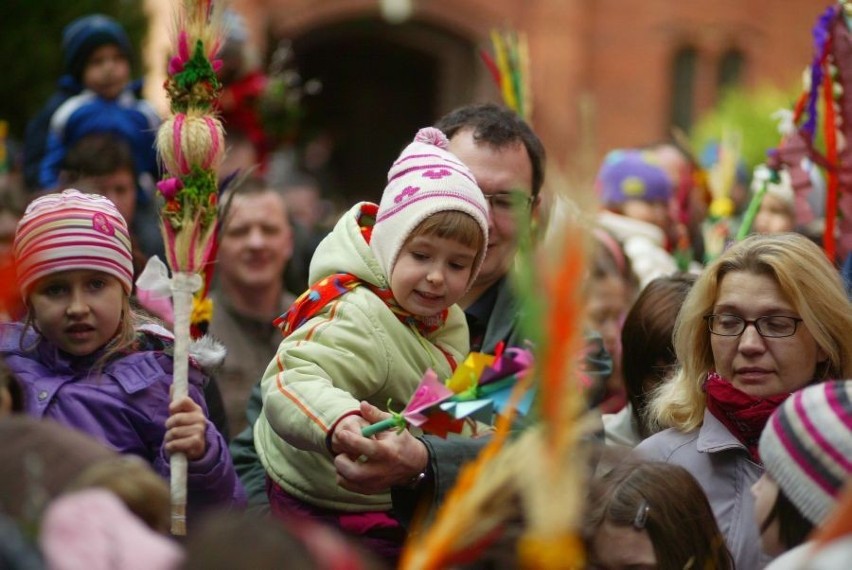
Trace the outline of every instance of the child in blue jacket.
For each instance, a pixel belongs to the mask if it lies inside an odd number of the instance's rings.
[[[51,113],[44,146],[44,155],[39,164],[38,185],[43,191],[57,188],[59,174],[68,150],[79,140],[88,134],[107,132],[123,137],[131,145],[140,188],[153,187],[153,181],[159,179],[159,171],[154,144],[157,129],[161,120],[154,108],[138,95],[131,80],[131,45],[123,28],[115,21],[104,15],[97,14],[81,18],[71,23],[65,30],[63,36],[63,48],[66,71],[83,90],[67,99]],[[27,145],[37,145],[38,141],[28,139]],[[145,200],[148,194],[141,193],[140,199]]]

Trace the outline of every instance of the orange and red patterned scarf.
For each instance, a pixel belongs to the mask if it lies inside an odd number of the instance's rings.
[[[447,309],[432,317],[420,317],[412,314],[403,309],[394,298],[390,288],[381,288],[365,282],[351,273],[339,273],[324,278],[313,285],[298,297],[286,312],[275,320],[274,324],[279,327],[285,337],[316,315],[330,302],[359,286],[366,286],[381,299],[403,324],[414,327],[423,335],[431,334],[442,327],[446,321],[448,313]],[[372,234],[373,225],[379,207],[374,204],[365,204],[358,213],[358,224],[365,242],[369,244]]]

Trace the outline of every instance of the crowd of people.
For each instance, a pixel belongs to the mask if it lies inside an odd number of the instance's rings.
[[[428,369],[445,381],[472,352],[496,355],[511,347],[536,349],[524,324],[525,301],[512,280],[521,242],[560,239],[560,224],[579,224],[588,236],[588,264],[582,288],[582,350],[572,356],[584,378],[583,408],[601,421],[584,445],[593,447],[580,529],[589,568],[841,568],[852,551],[852,288],[811,229],[798,221],[790,174],[756,169],[751,194],[766,192],[752,220],[744,220],[745,189],[728,212],[723,248],[717,249],[718,227],[706,224],[711,197],[700,176],[701,162],[673,142],[613,150],[604,157],[594,184],[598,210],[566,221],[550,215],[559,200],[545,190],[545,148],[531,126],[510,109],[490,102],[460,106],[418,131],[392,164],[374,202],[355,203],[326,226],[320,218],[322,191],[310,173],[295,170],[283,182],[269,173],[270,143],[252,109],[264,80],[255,70],[241,70],[240,33],[228,41],[222,105],[230,151],[218,174],[224,186],[212,293],[213,316],[205,337],[190,344],[188,397],[171,400],[175,340],[168,310],[137,291],[136,280],[153,256],[164,256],[153,183],[160,176],[151,136],[160,121],[131,78],[129,40],[117,21],[95,14],[70,23],[62,36],[65,70],[59,90],[29,124],[22,160],[20,189],[8,177],[0,191],[0,227],[9,246],[0,250],[0,270],[10,272],[0,302],[0,542],[0,566],[14,568],[396,568],[414,522],[439,510],[461,471],[492,440],[493,426],[468,421],[460,434],[440,436],[403,428],[366,436],[361,431],[406,406]],[[180,541],[168,535],[170,457],[178,452],[188,459],[188,536]],[[491,539],[511,545],[516,536],[507,530]],[[752,223],[744,240],[729,229]],[[487,563],[472,553],[465,565],[489,567]],[[511,556],[495,567],[512,567]]]

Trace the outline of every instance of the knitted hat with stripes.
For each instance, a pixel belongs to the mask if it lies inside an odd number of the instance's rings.
[[[761,435],[759,453],[768,474],[775,480],[782,491],[806,518],[816,525],[820,525],[832,509],[839,492],[852,473],[852,380],[817,383],[794,393],[773,413]]]
[[[444,133],[432,126],[419,130],[413,142],[408,145],[391,167],[388,174],[388,182],[381,200],[370,242],[371,248],[389,280],[399,252],[410,234],[429,216],[444,211],[459,211],[470,215],[481,227],[484,245],[488,239],[488,205],[470,170],[454,155],[446,150],[448,141]],[[485,255],[479,254],[471,273],[471,282],[477,273]]]
[[[129,295],[132,289],[133,270],[130,240],[127,224],[113,203],[108,199],[99,195],[82,193],[74,189],[68,189],[60,193],[44,195],[31,203],[18,223],[13,246],[15,256],[17,283],[22,295],[26,297],[35,283],[41,278],[58,272],[72,270],[95,270],[102,271],[117,278]]]

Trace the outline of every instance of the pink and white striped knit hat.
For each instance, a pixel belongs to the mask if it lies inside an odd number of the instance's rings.
[[[31,202],[18,224],[13,245],[16,264],[17,285],[25,299],[35,282],[44,277],[57,272],[72,270],[99,270],[116,277],[129,295],[132,289],[133,270],[129,232],[126,222],[112,202],[103,196],[82,193],[74,189],[67,189],[60,193],[45,195]]]
[[[834,507],[838,495],[845,482],[852,476],[852,380],[828,381],[809,386],[792,394],[772,415],[762,433],[759,445],[759,453],[768,474],[775,480],[779,487],[802,514],[815,525],[821,524]]]
[[[413,142],[408,145],[391,167],[388,174],[388,183],[382,196],[370,243],[373,252],[389,280],[398,255],[411,232],[428,217],[441,211],[461,211],[473,217],[482,229],[483,244],[488,244],[488,204],[471,171],[454,155],[446,150],[449,143],[443,132],[433,127],[427,127],[419,130]],[[471,275],[470,283],[478,272],[485,255],[479,255]]]

